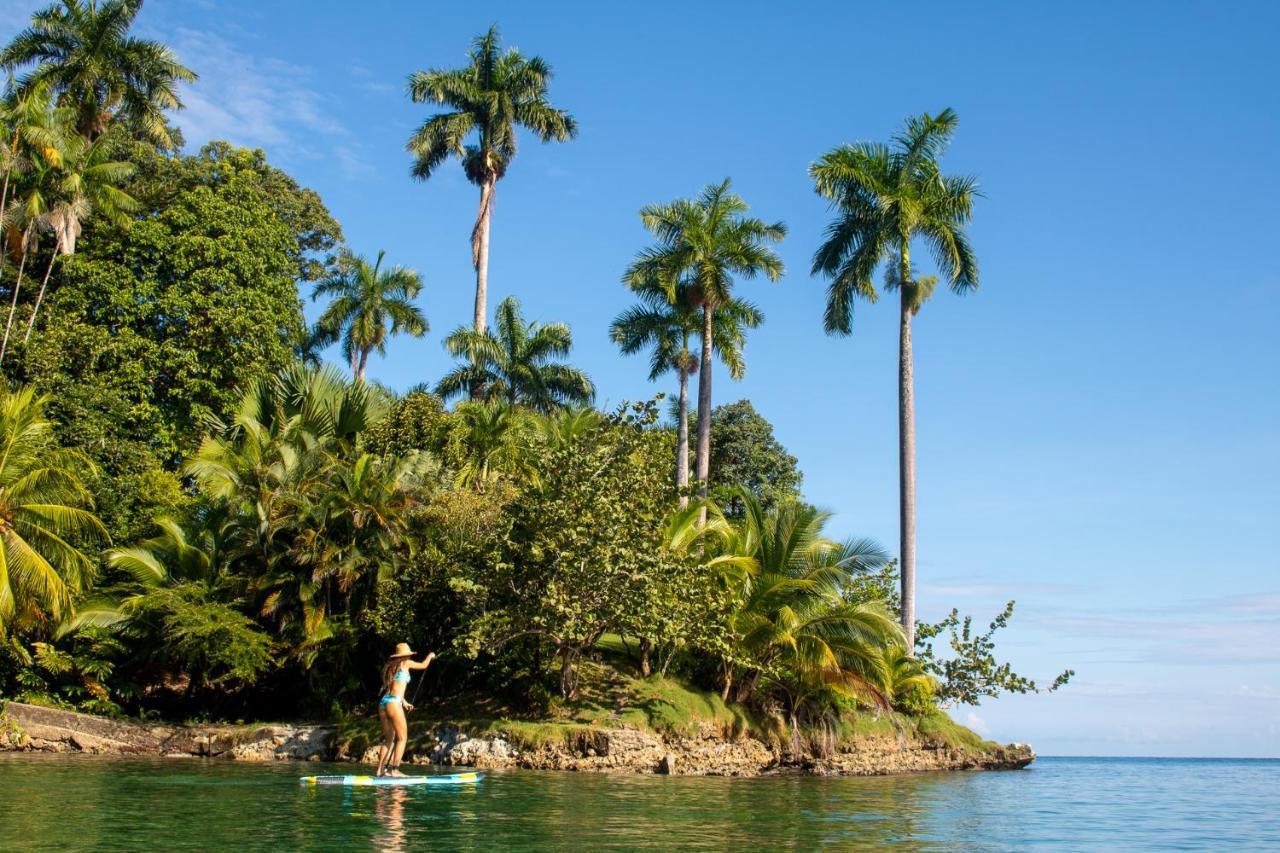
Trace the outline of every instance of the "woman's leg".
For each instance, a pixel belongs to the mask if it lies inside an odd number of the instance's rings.
[[[395,745],[395,730],[389,718],[387,711],[387,706],[383,705],[379,709],[379,718],[385,739],[384,744],[379,747],[379,757],[377,770],[375,775],[380,777],[384,773]]]
[[[394,729],[395,742],[389,764],[388,775],[402,775],[398,769],[407,744],[407,722],[402,702],[392,702],[387,705],[387,714]]]

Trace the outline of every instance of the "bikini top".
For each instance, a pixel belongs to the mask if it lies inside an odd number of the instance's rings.
[[[409,671],[404,669],[398,669],[393,676],[393,681],[398,682],[408,683],[411,678]]]

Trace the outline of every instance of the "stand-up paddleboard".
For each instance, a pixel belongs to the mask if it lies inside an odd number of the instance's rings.
[[[465,784],[478,782],[484,776],[479,771],[442,775],[394,777],[386,776],[380,777],[368,775],[326,775],[301,777],[300,782],[305,785],[314,786],[323,785],[362,786],[408,786]]]

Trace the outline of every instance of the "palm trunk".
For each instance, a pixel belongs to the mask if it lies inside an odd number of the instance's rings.
[[[351,367],[353,375],[353,381],[358,380],[359,378],[359,351],[354,349],[351,356]]]
[[[59,256],[58,246],[56,246],[52,255],[43,278],[36,302],[29,320],[24,337],[24,345],[28,342],[33,329],[36,318],[42,302],[50,275],[56,261]]]
[[[679,377],[677,444],[675,482],[679,495],[680,508],[686,508],[688,504],[689,458],[688,399],[689,374],[686,353],[682,353],[682,359],[678,369]]]
[[[7,200],[8,192],[12,170],[12,158],[16,157],[17,137],[16,132],[11,148],[11,157],[9,161],[9,166],[5,169],[5,173],[3,183],[3,189],[0,193],[0,214],[2,214],[7,205]],[[4,233],[2,228],[0,228],[0,280],[2,280],[6,254],[6,248],[4,244]]]
[[[2,364],[7,351],[7,345],[10,335],[21,283],[25,268],[26,261],[30,253],[26,248],[30,231],[30,226],[23,232],[21,244],[23,248],[23,255],[20,264],[15,284],[3,340],[0,344],[0,364]]]
[[[485,332],[487,321],[487,297],[489,245],[493,198],[496,187],[496,178],[490,176],[486,178],[481,187],[481,200],[473,235],[473,262],[476,273],[476,290],[474,310],[474,326],[476,331],[481,333]]]
[[[916,551],[915,437],[913,391],[913,369],[911,335],[911,319],[912,315],[909,256],[904,248],[901,261],[900,306],[899,388],[900,509],[901,609],[902,624],[906,639],[906,652],[914,656],[915,632],[915,575]]]
[[[706,498],[708,494],[709,466],[710,462],[710,437],[712,389],[711,384],[713,341],[713,305],[707,300],[703,305],[703,322],[702,345],[699,381],[696,463],[696,474],[700,496]],[[700,521],[705,523],[706,517],[705,506],[700,515]]]
[[[366,372],[367,362],[370,350],[364,348],[360,353],[358,365],[355,372],[355,377],[357,381],[364,381]]]

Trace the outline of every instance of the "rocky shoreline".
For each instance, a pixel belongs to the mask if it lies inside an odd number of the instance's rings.
[[[824,754],[791,755],[787,750],[751,737],[727,738],[709,729],[694,736],[666,737],[649,731],[627,728],[588,728],[555,742],[526,745],[501,730],[473,736],[456,726],[441,725],[412,742],[407,762],[493,769],[509,768],[688,775],[749,776],[793,772],[821,775],[881,775],[935,771],[1019,769],[1033,762],[1036,756],[1027,744],[1014,744],[978,751],[947,744],[941,740],[880,736],[858,737]],[[369,761],[373,748],[362,738],[343,737],[334,725],[188,726],[126,722],[10,701],[0,713],[0,751],[74,752],[98,755],[219,758],[236,760]]]

